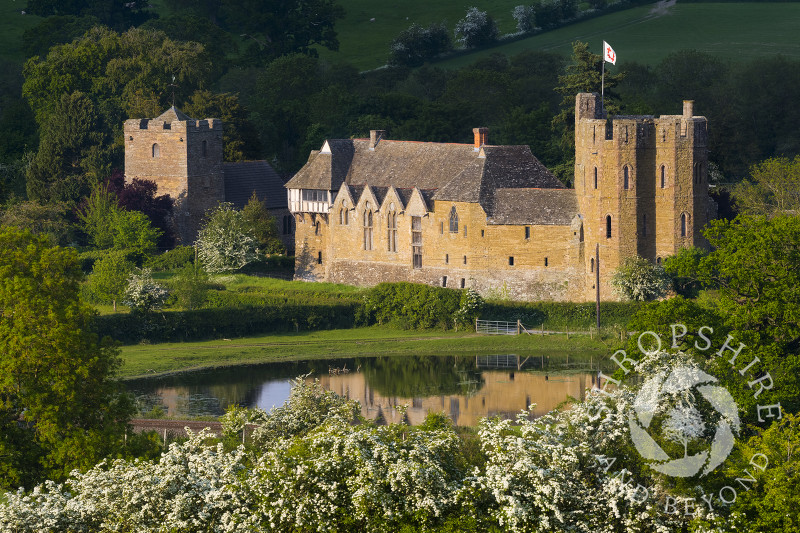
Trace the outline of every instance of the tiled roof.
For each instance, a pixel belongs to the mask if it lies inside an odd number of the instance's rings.
[[[285,208],[287,204],[286,192],[283,181],[274,169],[265,161],[247,161],[234,163],[224,163],[223,167],[225,187],[225,201],[233,203],[236,208],[244,207],[255,190],[257,197],[265,202],[266,208]]]
[[[491,208],[487,220],[489,224],[530,225],[570,225],[575,215],[580,214],[575,189],[502,188],[495,191]]]
[[[382,188],[393,186],[400,191],[419,188],[429,206],[436,200],[468,202],[479,202],[488,210],[492,206],[494,190],[506,188],[565,188],[533,154],[527,146],[484,146],[477,152],[472,144],[461,144],[381,140],[372,150],[368,139],[347,140],[328,140],[321,152],[311,155],[307,164],[286,184],[286,188],[338,190],[343,181],[352,187],[369,185],[381,200],[385,194]]]

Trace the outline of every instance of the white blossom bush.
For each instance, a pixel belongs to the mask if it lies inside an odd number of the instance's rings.
[[[535,10],[533,6],[519,5],[512,10],[512,16],[516,22],[518,32],[522,34],[532,32],[535,28]]]
[[[153,280],[151,269],[147,268],[142,268],[139,272],[135,272],[130,275],[123,299],[123,303],[131,308],[134,312],[148,312],[155,309],[160,309],[166,300],[168,295],[168,291]]]
[[[106,531],[143,533],[212,531],[219,532],[247,532],[258,530],[258,517],[253,511],[257,496],[248,485],[246,456],[243,447],[226,453],[220,445],[210,446],[203,443],[210,436],[205,433],[190,433],[190,439],[182,444],[175,443],[155,462],[118,460],[108,463],[101,463],[84,474],[75,471],[65,483],[57,484],[49,481],[26,494],[21,490],[15,494],[7,494],[7,505],[0,504],[0,531],[27,533],[85,532]]]
[[[467,11],[465,18],[460,20],[456,23],[454,32],[456,41],[466,48],[471,48],[493,42],[498,39],[498,29],[496,23],[488,13],[484,11],[480,11],[477,7],[470,7]]]
[[[221,203],[208,217],[204,227],[199,231],[197,240],[198,256],[205,270],[210,273],[233,272],[260,258],[256,239],[242,212],[235,210],[231,203]]]
[[[612,277],[611,284],[620,295],[630,300],[643,301],[651,300],[665,296],[672,288],[671,279],[661,265],[654,264],[643,258],[636,256],[624,259],[621,265],[617,268]]]

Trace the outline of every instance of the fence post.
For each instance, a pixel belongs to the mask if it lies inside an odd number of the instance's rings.
[[[517,335],[520,335],[521,332],[520,327],[520,321],[518,318],[517,323]]]
[[[477,334],[478,330],[478,319],[476,316],[475,323],[475,331]]]

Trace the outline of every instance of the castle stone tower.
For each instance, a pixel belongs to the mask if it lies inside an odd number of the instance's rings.
[[[601,109],[600,95],[593,93],[581,93],[576,96],[575,127],[575,187],[581,212],[586,220],[586,298],[593,299],[595,289],[595,250],[599,243],[600,290],[602,299],[614,298],[610,278],[625,257],[639,255],[657,264],[683,247],[708,245],[699,232],[707,222],[716,216],[716,204],[708,197],[707,122],[706,117],[694,116],[692,101],[685,101],[682,115],[653,116],[624,116],[606,117]]]
[[[125,148],[125,179],[127,183],[136,178],[151,180],[158,185],[158,194],[167,194],[175,200],[173,215],[174,230],[182,243],[189,244],[195,240],[199,226],[206,211],[224,200],[222,121],[218,119],[195,120],[189,117],[176,108],[172,107],[155,119],[129,119],[124,124]]]

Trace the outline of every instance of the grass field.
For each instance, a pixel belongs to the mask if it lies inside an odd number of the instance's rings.
[[[21,14],[27,4],[27,0],[0,0],[0,55],[4,58],[15,62],[22,63],[25,58],[22,53],[21,48],[21,38],[24,30],[38,24],[41,18],[34,16]]]
[[[230,340],[129,346],[122,347],[123,366],[121,370],[121,377],[129,378],[194,369],[242,364],[373,355],[463,355],[493,353],[515,353],[526,354],[543,353],[554,356],[572,353],[595,354],[596,360],[606,358],[614,351],[609,340],[603,341],[584,335],[571,335],[569,341],[564,334],[537,336],[478,336],[471,332],[411,331],[394,330],[376,326],[375,327],[290,334],[279,334]]]
[[[493,53],[513,55],[526,50],[548,50],[570,55],[573,40],[587,41],[599,54],[603,39],[612,45],[622,61],[635,61],[653,65],[670,53],[685,49],[695,49],[737,61],[747,61],[760,57],[782,54],[800,58],[800,43],[797,39],[797,22],[800,18],[800,3],[758,3],[725,3],[677,4],[667,9],[665,13],[653,13],[654,4],[618,12],[574,24],[533,37],[439,62],[439,66],[454,68],[464,66]],[[400,4],[369,3],[363,0],[340,0],[348,13],[337,25],[341,47],[338,53],[321,50],[319,55],[330,60],[346,60],[362,69],[371,69],[386,63],[390,41],[413,22],[425,24],[446,18],[451,28],[469,6],[476,5],[496,17],[502,33],[515,31],[511,10],[519,1],[470,2],[463,4],[456,2],[425,3],[415,0]],[[376,22],[368,21],[375,16]]]

